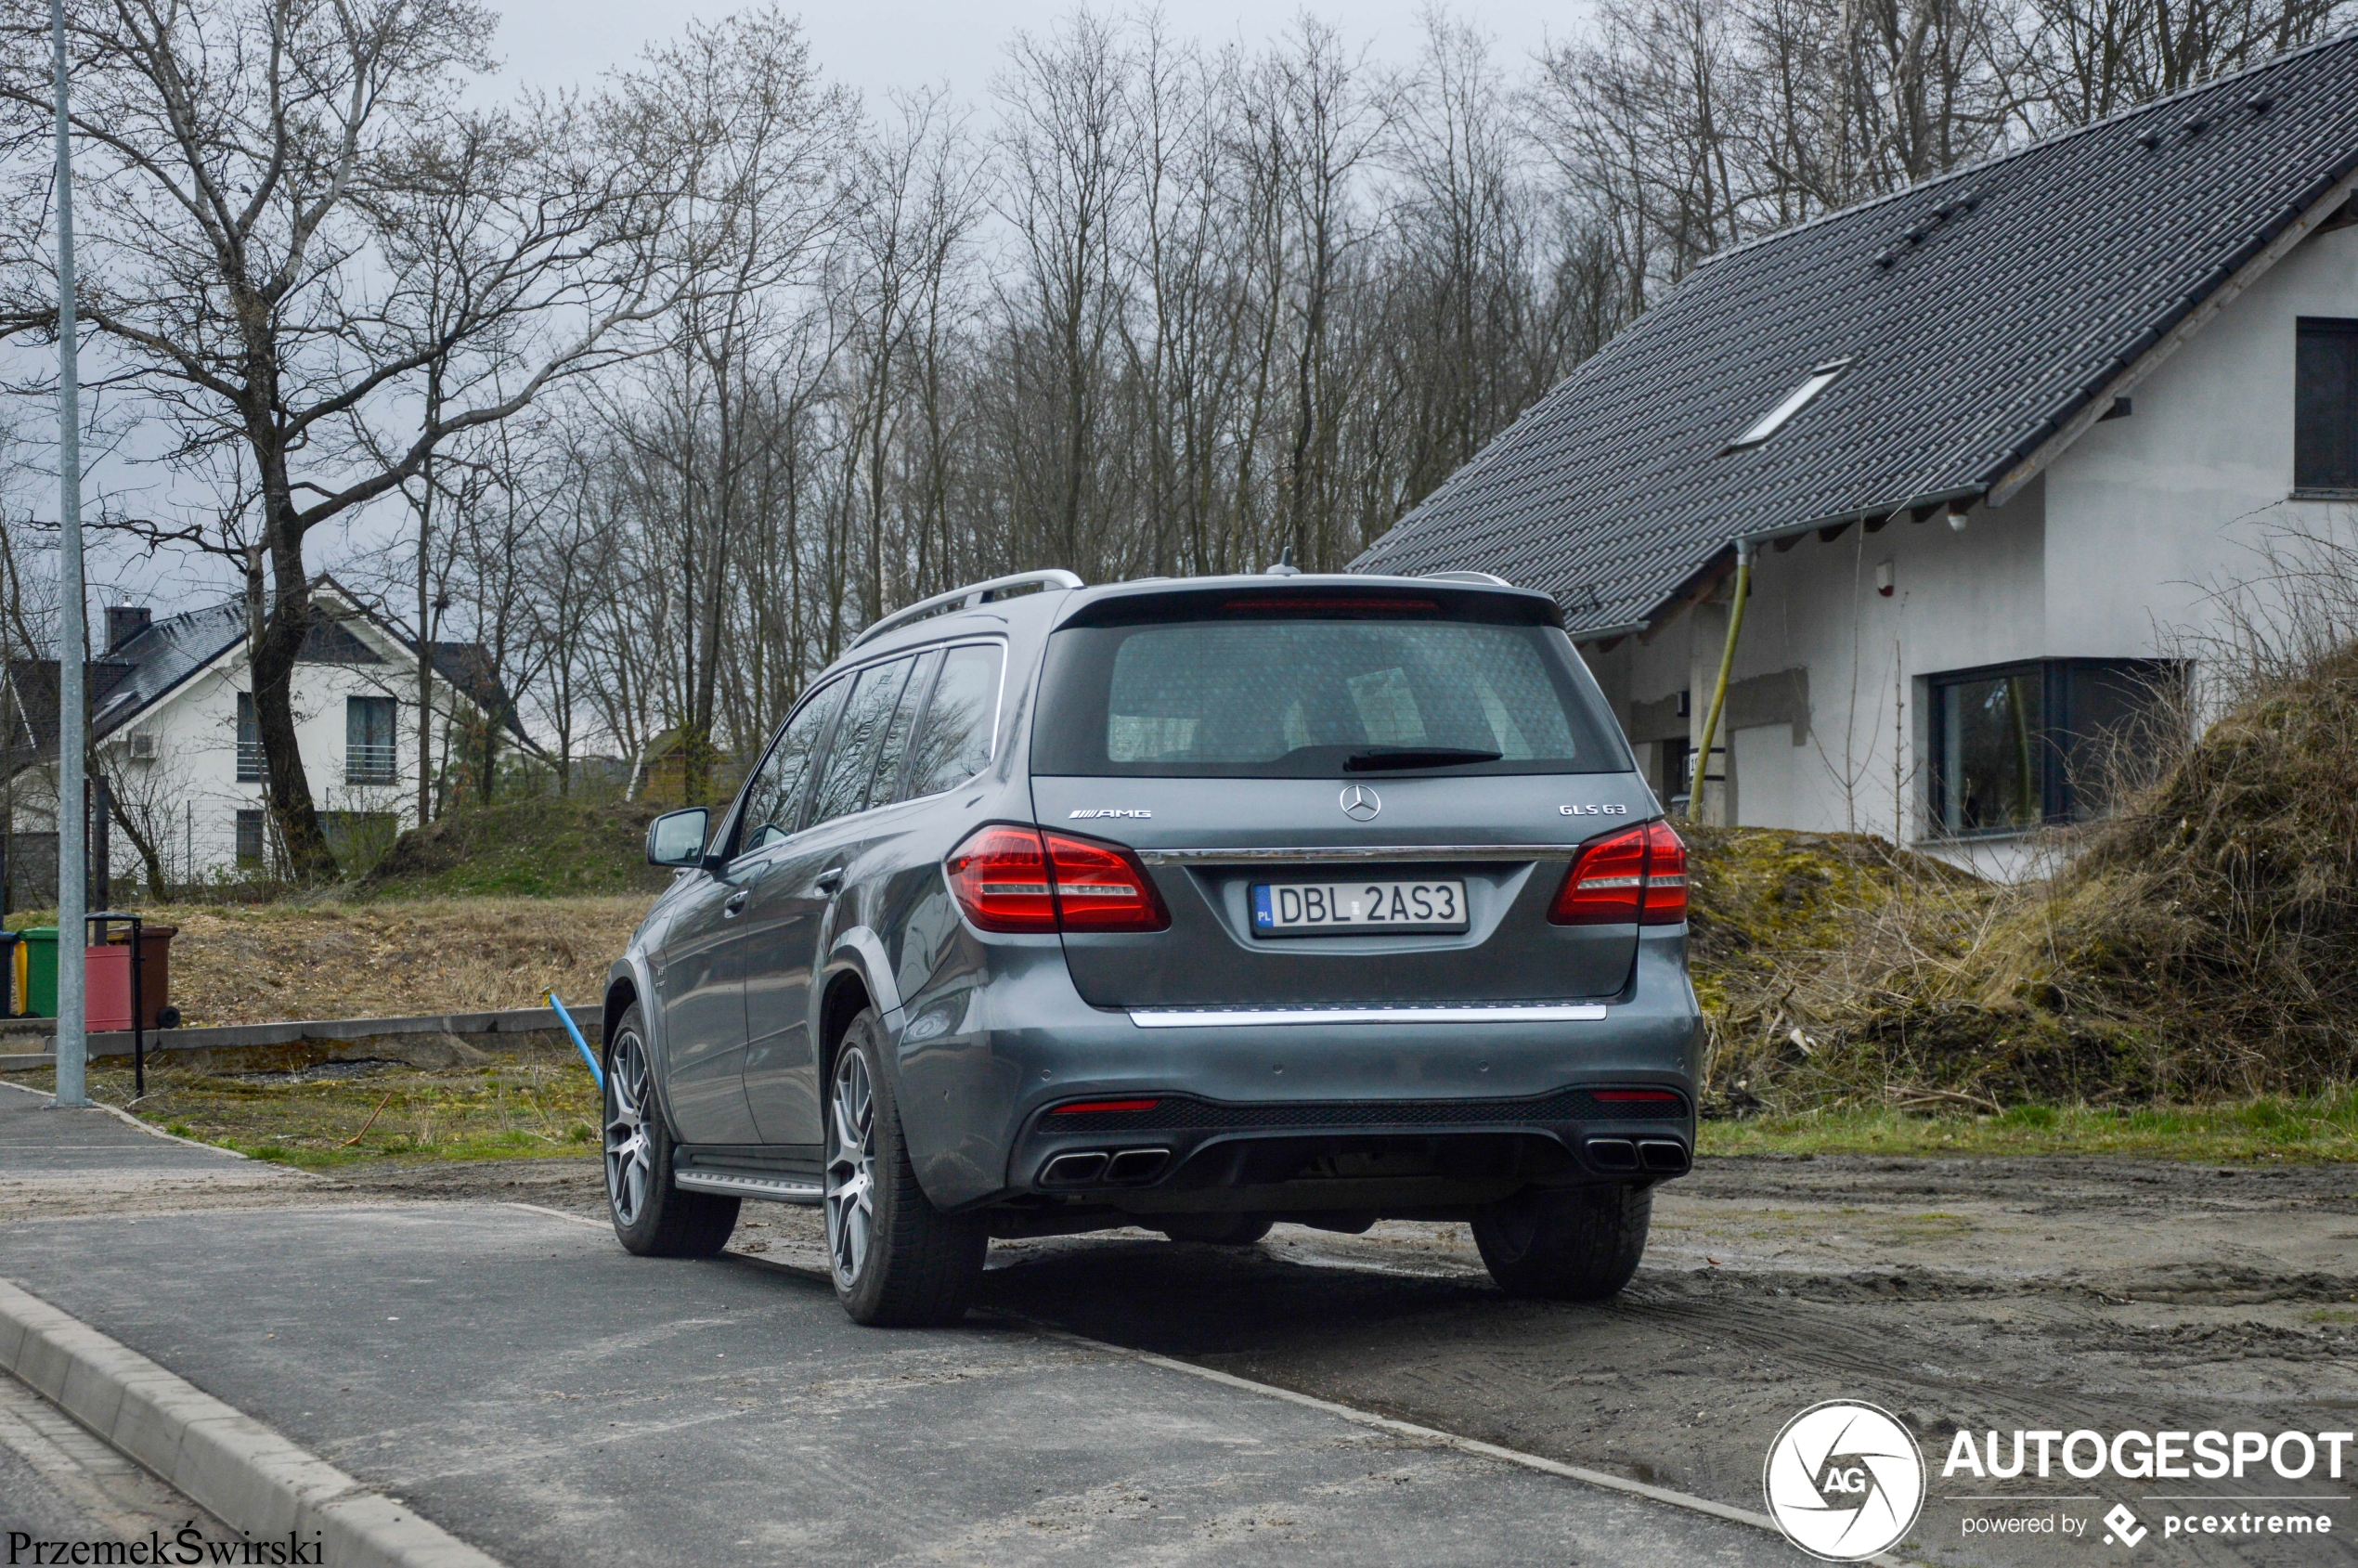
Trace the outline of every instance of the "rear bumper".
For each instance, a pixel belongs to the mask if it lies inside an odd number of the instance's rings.
[[[1139,1214],[1218,1211],[1426,1211],[1489,1201],[1528,1186],[1665,1179],[1690,1169],[1693,1136],[1692,1106],[1683,1095],[1659,1089],[1633,1091],[1670,1097],[1631,1101],[1631,1089],[1573,1087],[1525,1098],[1388,1099],[1337,1102],[1223,1103],[1179,1095],[1115,1103],[1141,1108],[1099,1111],[1086,1099],[1046,1108],[1034,1117],[1017,1145],[1012,1165],[1016,1189],[1059,1202],[1098,1204]]]
[[[900,1102],[911,1154],[926,1194],[939,1205],[1112,1205],[1133,1212],[1250,1209],[1407,1211],[1483,1202],[1532,1184],[1657,1179],[1682,1171],[1691,1154],[1701,1022],[1683,964],[1683,927],[1646,931],[1628,986],[1593,1016],[1473,1021],[1298,1022],[1195,1027],[1141,1024],[1127,1013],[1092,1007],[1076,993],[1054,938],[978,943],[958,981],[918,991],[895,1022]],[[1596,1100],[1596,1089],[1665,1089],[1679,1096],[1670,1116]],[[1056,1108],[1079,1100],[1155,1099],[1154,1110],[1065,1117]],[[1103,1166],[1056,1161],[1101,1153]]]

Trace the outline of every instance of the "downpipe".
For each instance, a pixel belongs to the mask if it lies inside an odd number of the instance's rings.
[[[1755,546],[1750,539],[1736,540],[1737,567],[1730,617],[1712,697],[1706,715],[1698,758],[1698,770],[1690,791],[1687,814],[1690,821],[1699,820],[1705,784],[1711,781],[1710,770],[1715,743],[1723,714],[1748,597]],[[1727,769],[1723,766],[1719,780],[1725,788]]]

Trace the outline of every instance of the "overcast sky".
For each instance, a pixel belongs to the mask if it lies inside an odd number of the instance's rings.
[[[1006,41],[1017,30],[1044,32],[1075,8],[1069,0],[855,0],[848,4],[800,8],[816,61],[830,77],[867,95],[946,81],[962,98],[984,97]],[[508,0],[499,43],[510,80],[549,86],[583,83],[637,55],[645,44],[676,33],[692,18],[717,19],[738,7],[728,4],[632,3],[628,0]],[[1503,64],[1512,66],[1552,36],[1562,37],[1586,7],[1561,0],[1459,0],[1446,8],[1496,37]],[[1214,44],[1238,40],[1254,45],[1283,30],[1302,7],[1266,0],[1170,0],[1160,7],[1173,32]],[[1386,58],[1402,59],[1414,51],[1425,0],[1356,0],[1351,5],[1313,5],[1309,9],[1343,26],[1350,36]]]
[[[1072,0],[857,0],[799,11],[817,64],[825,76],[875,100],[889,90],[940,84],[988,115],[991,81],[1016,32],[1046,32],[1076,8]],[[630,62],[648,45],[677,35],[692,19],[717,19],[759,0],[490,0],[504,14],[498,46],[504,69],[484,90],[495,98],[524,86],[554,88],[592,84],[603,71]],[[171,551],[149,559],[103,536],[91,538],[92,605],[123,600],[148,602],[165,614],[212,602],[231,590],[227,567],[218,561]],[[1587,8],[1582,0],[1457,0],[1446,8],[1493,37],[1498,67],[1514,73],[1549,39],[1566,36]],[[1255,47],[1284,32],[1302,8],[1280,0],[1169,0],[1160,7],[1171,33],[1213,46],[1233,42]],[[1308,7],[1342,26],[1349,41],[1384,62],[1406,63],[1418,48],[1426,0],[1357,0]],[[308,551],[314,569],[336,569],[374,547],[398,513],[388,502],[314,533]],[[136,512],[154,509],[160,473],[96,459],[85,496],[93,512],[110,497]],[[1128,15],[1135,6],[1101,4],[1101,12]],[[152,443],[134,435],[127,449],[152,450]]]

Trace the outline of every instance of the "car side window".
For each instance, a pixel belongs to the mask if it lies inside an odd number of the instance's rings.
[[[858,675],[834,733],[808,820],[811,826],[863,810],[877,759],[893,714],[906,686],[915,660],[913,656],[874,665]]]
[[[903,797],[896,790],[921,711],[941,657],[938,651],[926,653],[917,659],[887,727],[865,804],[870,810]]]
[[[953,787],[984,770],[991,757],[998,709],[1004,651],[996,643],[956,646],[947,652],[911,761],[904,796],[928,795]]]
[[[792,835],[819,745],[849,683],[837,680],[809,697],[795,712],[760,765],[747,789],[738,834],[739,853],[752,852]]]

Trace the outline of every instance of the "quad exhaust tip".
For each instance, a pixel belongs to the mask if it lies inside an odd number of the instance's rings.
[[[1072,1186],[1085,1185],[1100,1175],[1109,1162],[1108,1154],[1100,1151],[1059,1155],[1051,1160],[1042,1171],[1041,1179],[1043,1185]]]
[[[1150,1181],[1160,1174],[1170,1159],[1169,1150],[1161,1148],[1124,1150],[1112,1156],[1106,1175],[1107,1180],[1115,1184],[1142,1183]]]
[[[1160,1175],[1171,1160],[1171,1151],[1163,1147],[1116,1151],[1088,1151],[1060,1154],[1048,1161],[1038,1177],[1042,1186],[1076,1186],[1095,1185],[1146,1185]]]
[[[1591,1167],[1602,1173],[1685,1173],[1691,1167],[1691,1157],[1684,1144],[1669,1139],[1637,1140],[1607,1137],[1588,1139],[1584,1148]]]

